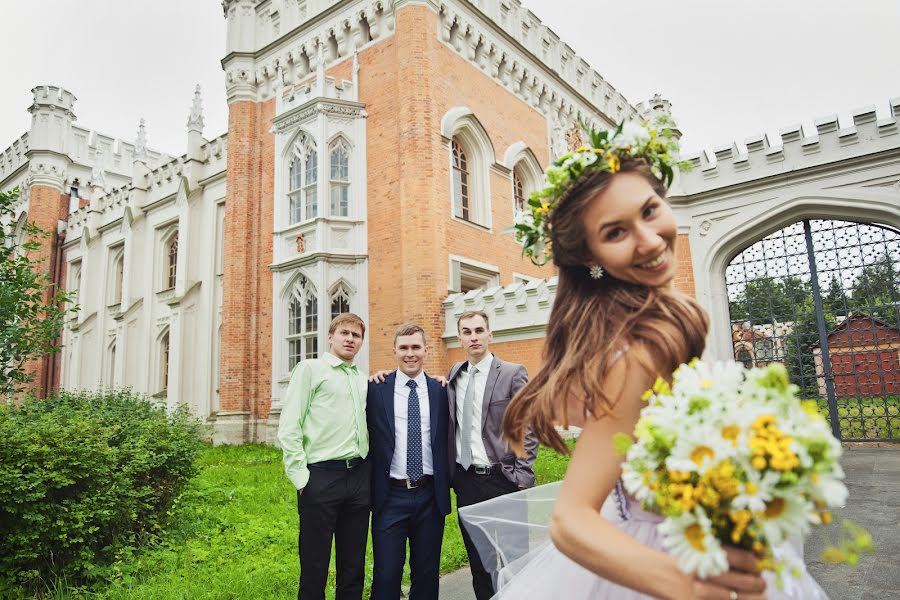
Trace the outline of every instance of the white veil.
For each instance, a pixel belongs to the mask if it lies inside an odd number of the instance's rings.
[[[495,589],[500,590],[527,565],[532,563],[536,557],[552,546],[549,534],[549,522],[562,482],[556,482],[505,495],[458,509],[461,525],[465,527],[478,551],[486,570],[492,575]]]

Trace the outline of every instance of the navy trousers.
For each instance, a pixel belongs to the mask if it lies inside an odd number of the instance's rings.
[[[392,487],[388,498],[381,509],[372,516],[373,567],[372,600],[396,600],[400,598],[403,569],[406,562],[407,540],[409,544],[409,555],[411,582],[410,600],[438,600],[441,550],[445,517],[439,511],[435,502],[433,486],[430,484],[413,490],[402,488]]]

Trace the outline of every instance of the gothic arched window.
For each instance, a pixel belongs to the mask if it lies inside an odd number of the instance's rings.
[[[331,318],[333,319],[340,314],[350,312],[350,295],[343,285],[339,285],[333,292],[331,296]]]
[[[165,279],[166,289],[171,289],[175,287],[177,275],[178,249],[178,233],[176,230],[169,238],[165,245]]]
[[[318,214],[317,186],[318,180],[318,159],[316,145],[312,139],[302,132],[292,148],[288,173],[288,180],[289,224],[294,224],[303,220],[315,218]]]
[[[301,359],[318,358],[318,311],[316,290],[306,277],[300,275],[292,288],[288,301],[288,366],[291,371]]]
[[[453,199],[453,211],[455,216],[464,220],[470,220],[470,174],[467,153],[460,141],[454,137],[452,141],[453,175],[453,187],[452,191]]]
[[[330,190],[331,216],[349,217],[349,150],[344,140],[339,140],[332,144],[330,152]]]

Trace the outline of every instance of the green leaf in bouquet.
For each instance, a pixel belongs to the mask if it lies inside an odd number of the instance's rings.
[[[619,432],[614,435],[613,440],[613,446],[616,452],[621,455],[626,455],[628,451],[633,444],[632,438],[623,432]]]
[[[783,393],[788,391],[790,384],[787,371],[783,364],[777,362],[769,365],[764,369],[762,374],[759,378],[758,381],[761,386],[778,391]]]
[[[840,538],[837,544],[827,547],[820,556],[821,561],[833,564],[847,564],[854,566],[858,564],[860,555],[874,553],[875,547],[871,534],[864,528],[852,521],[845,519],[841,521]]]

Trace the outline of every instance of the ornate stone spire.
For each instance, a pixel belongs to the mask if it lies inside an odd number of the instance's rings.
[[[147,145],[147,139],[145,123],[145,118],[140,118],[138,131],[134,146],[134,159],[146,162],[148,160]]]
[[[201,91],[201,86],[197,84],[194,92],[193,101],[187,125],[188,131],[196,131],[202,133],[204,126]]]

